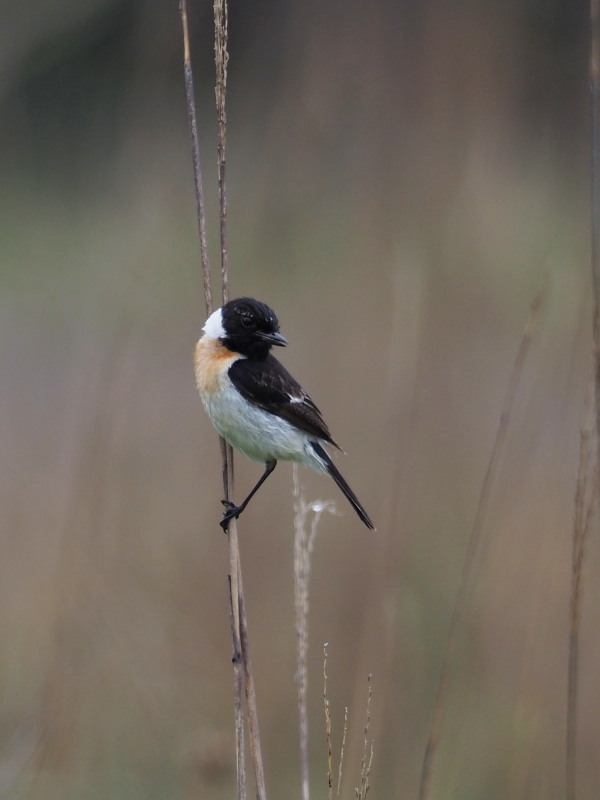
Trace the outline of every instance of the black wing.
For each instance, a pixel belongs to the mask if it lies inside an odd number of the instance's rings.
[[[298,383],[275,357],[269,354],[265,360],[258,361],[244,358],[236,361],[231,365],[228,374],[234,385],[244,398],[267,411],[288,421],[302,430],[337,447],[318,408]]]

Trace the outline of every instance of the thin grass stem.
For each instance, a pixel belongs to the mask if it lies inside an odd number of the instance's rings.
[[[231,576],[228,575],[230,608],[230,622],[232,641],[232,650],[234,701],[234,716],[236,747],[236,762],[237,796],[240,800],[244,800],[247,796],[246,786],[244,732],[243,685],[243,672],[241,664],[241,646],[238,639],[233,603],[234,591],[232,584]]]
[[[450,666],[453,658],[459,632],[467,605],[469,590],[483,531],[483,525],[488,509],[492,490],[505,441],[515,396],[536,324],[545,286],[545,281],[531,303],[530,312],[510,376],[488,464],[479,497],[478,503],[467,546],[457,593],[449,625],[449,631],[443,656],[436,692],[431,720],[422,763],[420,782],[418,792],[418,800],[427,800],[430,795],[434,764],[441,731],[441,726],[447,698]]]
[[[193,170],[197,211],[197,218],[200,244],[201,266],[203,281],[204,297],[207,317],[212,311],[212,299],[211,282],[207,240],[206,222],[200,152],[197,125],[193,76],[190,53],[188,21],[186,0],[180,0],[180,13],[182,22],[184,54],[184,75],[189,128],[191,137]]]
[[[231,628],[233,651],[235,731],[236,736],[237,800],[246,800],[246,782],[244,752],[244,709],[243,698],[245,694],[250,736],[250,745],[258,800],[266,800],[266,794],[258,722],[257,705],[249,651],[248,634],[236,520],[231,520],[228,530],[230,568],[229,587]],[[214,7],[215,33],[216,99],[218,130],[218,171],[221,271],[223,303],[229,299],[229,270],[227,236],[226,149],[226,108],[228,12],[226,0],[215,0]],[[206,219],[196,115],[193,78],[190,53],[188,20],[186,0],[179,0],[183,33],[184,55],[184,72],[189,125],[192,143],[192,158],[195,186],[205,304],[208,316],[212,310],[212,295],[206,231]],[[232,499],[234,492],[233,449],[221,438],[222,472],[225,499]]]
[[[229,301],[229,268],[227,238],[227,203],[226,180],[226,141],[227,131],[226,100],[228,55],[228,8],[226,0],[214,0],[215,42],[216,86],[215,90],[218,130],[218,173],[220,212],[221,270],[223,304]]]
[[[591,37],[589,67],[590,107],[590,116],[591,128],[590,132],[591,166],[591,265],[593,289],[593,336],[594,358],[595,414],[597,439],[596,446],[598,454],[597,460],[600,464],[600,391],[600,0],[590,0]]]
[[[297,653],[297,695],[299,718],[300,761],[302,800],[309,800],[308,712],[307,707],[308,677],[308,633],[309,593],[311,566],[311,556],[321,517],[325,511],[333,511],[335,507],[331,501],[320,501],[306,502],[303,497],[298,474],[298,466],[293,464],[294,532],[294,581]],[[308,516],[313,514],[308,528]]]
[[[331,717],[330,704],[327,691],[327,659],[328,655],[327,650],[328,645],[325,643],[323,649],[323,693],[325,716],[325,728],[327,748],[327,769],[328,791],[328,800],[333,800],[332,791],[333,793],[333,775],[331,725]]]
[[[364,730],[363,754],[361,762],[360,785],[355,790],[357,800],[366,800],[369,790],[369,777],[372,764],[374,748],[373,747],[373,741],[369,742],[369,732],[371,720],[371,715],[370,711],[372,696],[372,674],[368,675],[368,692],[366,708],[366,718]]]
[[[571,574],[568,657],[566,741],[566,800],[576,800],[577,732],[579,681],[579,640],[583,583],[583,569],[587,540],[596,492],[597,479],[593,469],[593,439],[594,425],[592,421],[590,397],[593,393],[593,385],[590,381],[590,395],[586,404],[587,409],[585,421],[581,431],[579,461],[575,492]]]
[[[340,755],[338,771],[338,780],[337,785],[336,798],[340,798],[345,752],[348,729],[348,720],[349,710],[347,705],[344,710],[344,720],[342,740],[340,751]]]
[[[266,800],[266,790],[259,725],[256,696],[248,638],[248,629],[242,580],[241,567],[239,567],[239,578],[238,583],[242,663],[244,671],[245,683],[245,691],[248,720],[250,750],[253,764],[257,796],[258,800]]]
[[[577,723],[579,676],[579,634],[585,545],[593,503],[593,496],[597,489],[600,460],[600,0],[590,0],[590,26],[591,30],[589,68],[590,115],[591,209],[591,264],[593,295],[592,330],[593,342],[593,389],[596,444],[596,468],[592,480],[593,484],[592,497],[586,502],[586,492],[590,469],[590,440],[592,432],[586,422],[582,428],[580,442],[580,458],[575,497],[575,511],[572,558],[568,662],[566,745],[566,800],[576,800]]]

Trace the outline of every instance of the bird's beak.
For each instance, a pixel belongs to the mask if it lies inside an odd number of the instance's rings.
[[[287,346],[288,342],[279,332],[271,333],[257,332],[258,336],[272,345],[279,346]]]

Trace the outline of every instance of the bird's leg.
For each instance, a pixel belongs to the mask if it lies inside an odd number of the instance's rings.
[[[273,471],[278,462],[274,459],[266,462],[265,467],[265,471],[243,502],[238,506],[228,500],[221,501],[226,508],[223,519],[221,520],[220,524],[224,531],[227,532],[229,521],[233,518],[238,518],[246,507],[253,496]]]

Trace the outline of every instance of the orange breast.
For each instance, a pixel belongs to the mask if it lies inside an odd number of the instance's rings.
[[[204,336],[196,345],[194,363],[197,386],[200,392],[209,394],[215,391],[220,387],[222,378],[226,375],[229,368],[233,362],[240,358],[239,354],[234,353],[221,344],[218,340]]]

